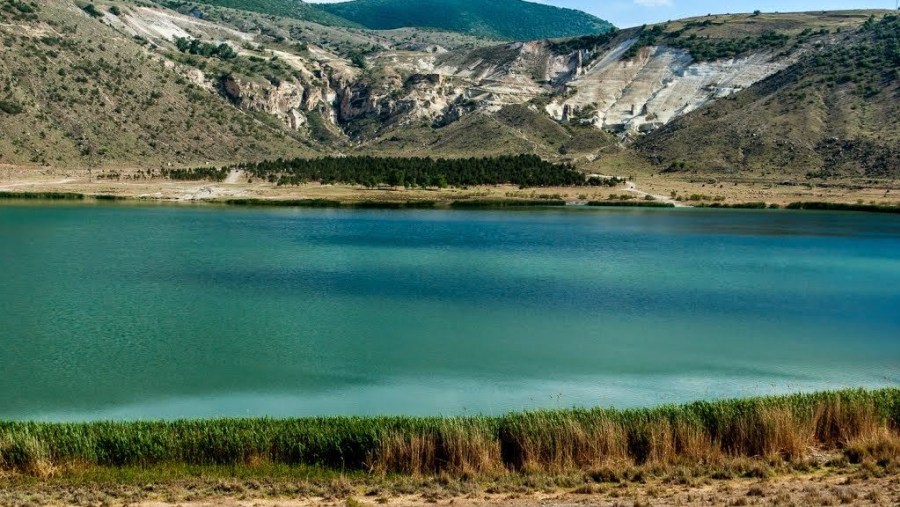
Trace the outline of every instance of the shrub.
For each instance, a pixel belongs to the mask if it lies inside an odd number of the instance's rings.
[[[81,7],[83,11],[89,15],[94,18],[99,18],[103,17],[103,13],[98,10],[94,5],[89,3]]]
[[[23,110],[22,106],[17,103],[13,102],[9,100],[0,100],[0,112],[10,115],[20,114]]]

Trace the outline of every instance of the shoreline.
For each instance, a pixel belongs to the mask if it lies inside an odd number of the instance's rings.
[[[343,470],[381,470],[386,473],[496,472],[580,468],[608,460],[634,464],[679,462],[682,458],[720,463],[733,458],[798,458],[809,448],[845,450],[854,438],[895,438],[900,453],[900,387],[877,389],[853,389],[727,399],[624,409],[595,407],[512,412],[502,415],[436,416],[344,416],[289,418],[239,418],[70,422],[0,421],[0,470],[41,476],[40,469],[63,466],[92,467],[180,463],[191,466],[237,464],[258,460],[274,464],[318,466]],[[410,447],[433,446],[433,453],[422,455]],[[230,434],[228,443],[209,437]]]
[[[811,201],[799,201],[781,205],[762,201],[739,203],[702,203],[694,205],[677,205],[670,202],[654,201],[623,201],[617,200],[595,201],[567,201],[560,199],[531,199],[515,198],[440,200],[337,200],[317,198],[297,199],[259,198],[229,199],[214,198],[206,199],[176,200],[156,197],[107,194],[92,194],[69,192],[21,192],[0,190],[0,204],[7,202],[54,202],[96,204],[101,203],[178,205],[204,205],[232,207],[284,208],[378,209],[461,209],[570,208],[629,208],[767,210],[861,212],[889,214],[900,214],[900,206]]]
[[[204,203],[238,205],[361,208],[502,207],[525,206],[587,206],[742,208],[746,209],[777,208],[823,209],[891,212],[900,208],[900,188],[894,180],[854,180],[823,182],[796,182],[740,178],[731,179],[690,175],[675,176],[638,173],[630,176],[618,176],[623,182],[614,186],[568,186],[521,188],[515,185],[481,185],[469,187],[419,188],[338,184],[303,183],[296,185],[278,185],[238,171],[230,173],[223,181],[173,180],[134,169],[110,169],[90,172],[84,169],[63,170],[58,168],[39,169],[7,166],[0,171],[0,200],[47,197],[78,200],[174,203]]]
[[[569,409],[512,413],[502,416],[435,417],[345,417],[286,419],[238,419],[72,423],[0,422],[0,503],[46,496],[45,506],[80,504],[59,492],[79,491],[88,499],[105,490],[107,505],[255,505],[258,500],[291,506],[451,503],[458,505],[526,505],[591,500],[612,506],[622,498],[670,500],[669,504],[691,504],[690,495],[716,490],[719,499],[747,499],[781,498],[806,491],[795,485],[860,486],[859,505],[890,505],[900,494],[900,387],[871,390],[858,389],[687,403],[638,409]]]

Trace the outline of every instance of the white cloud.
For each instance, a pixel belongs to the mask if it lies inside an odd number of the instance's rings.
[[[674,0],[634,0],[635,4],[645,7],[665,7],[672,6]]]

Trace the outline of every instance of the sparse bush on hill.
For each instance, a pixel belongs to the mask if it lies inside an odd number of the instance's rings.
[[[715,39],[699,36],[695,33],[685,35],[686,31],[696,26],[702,26],[704,23],[688,23],[679,31],[667,32],[668,25],[656,25],[649,29],[642,28],[637,42],[622,55],[624,59],[634,59],[641,48],[661,44],[666,44],[670,46],[687,50],[695,61],[709,61],[728,58],[734,58],[740,55],[754,51],[766,49],[774,49],[783,47],[792,39],[789,35],[772,31],[766,31],[755,37]]]
[[[197,55],[207,57],[216,57],[227,60],[232,59],[237,57],[237,53],[230,45],[225,43],[218,44],[204,42],[199,39],[190,39],[183,37],[179,37],[175,39],[176,48],[181,52],[193,55]]]
[[[900,81],[900,15],[887,15],[876,22],[873,17],[866,21],[860,30],[861,35],[871,37],[871,43],[863,44],[841,45],[810,57],[805,61],[805,65],[821,74],[826,81],[838,84],[855,83],[857,94],[867,98],[878,94],[888,83]]]
[[[0,18],[4,18],[6,13],[11,14],[14,20],[32,20],[37,18],[37,14],[40,9],[39,5],[33,1],[28,3],[18,0],[4,0],[0,8]]]
[[[103,13],[98,10],[94,4],[88,3],[81,7],[83,11],[89,15],[94,18],[99,18],[103,17]]]
[[[15,115],[20,113],[24,110],[21,105],[15,102],[8,100],[0,100],[0,112],[4,113],[8,115]]]
[[[357,67],[365,70],[368,66],[366,59],[366,52],[354,49],[348,53],[348,58],[353,65]]]
[[[612,29],[605,33],[593,35],[589,35],[558,41],[549,42],[549,48],[553,53],[563,55],[570,53],[577,50],[590,50],[608,44],[618,32],[616,29]]]
[[[670,42],[671,46],[685,49],[690,52],[693,58],[698,61],[706,61],[729,58],[734,58],[742,54],[757,50],[781,48],[785,46],[791,38],[789,35],[777,33],[772,31],[767,31],[756,37],[746,37],[739,39],[711,40],[707,38],[702,38],[692,35],[686,38],[676,38]]]

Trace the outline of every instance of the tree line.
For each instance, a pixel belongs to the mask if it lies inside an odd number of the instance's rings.
[[[204,42],[199,39],[190,39],[183,37],[177,37],[175,40],[175,46],[180,52],[207,57],[215,56],[224,59],[232,59],[237,57],[237,52],[229,45],[225,43],[217,44]]]
[[[616,178],[587,178],[570,164],[548,162],[535,155],[506,156],[454,159],[423,157],[402,158],[365,156],[280,159],[251,163],[244,163],[221,168],[174,169],[162,171],[166,178],[182,180],[223,180],[230,171],[240,170],[253,179],[260,179],[279,185],[297,185],[310,182],[352,184],[374,187],[381,185],[412,187],[462,187],[480,185],[512,184],[524,187],[616,185],[622,181]]]

